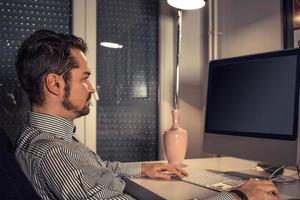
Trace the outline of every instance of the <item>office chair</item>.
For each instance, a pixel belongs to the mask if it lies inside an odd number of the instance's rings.
[[[14,156],[13,149],[13,145],[6,133],[0,127],[0,189],[1,199],[8,200],[8,199],[29,200],[27,199],[33,200],[40,199],[36,193],[31,184],[23,173],[19,165]]]

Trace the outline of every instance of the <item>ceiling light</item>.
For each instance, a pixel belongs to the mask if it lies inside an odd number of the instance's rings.
[[[100,45],[104,47],[111,48],[115,48],[115,49],[119,48],[123,48],[123,45],[117,43],[109,42],[101,42]]]

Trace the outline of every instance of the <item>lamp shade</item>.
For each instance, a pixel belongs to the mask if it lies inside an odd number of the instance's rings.
[[[203,0],[167,0],[168,4],[176,8],[184,10],[192,10],[201,8],[205,5],[205,1]]]

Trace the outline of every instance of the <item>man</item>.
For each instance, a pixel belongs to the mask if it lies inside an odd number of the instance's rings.
[[[18,140],[15,155],[24,172],[33,185],[39,196],[43,199],[134,199],[130,196],[123,193],[125,183],[121,180],[120,175],[135,176],[144,176],[154,178],[170,179],[170,173],[180,178],[188,175],[182,169],[165,163],[123,163],[102,161],[99,156],[77,141],[73,136],[75,129],[73,122],[74,119],[89,113],[90,99],[95,90],[89,79],[91,73],[85,55],[86,45],[82,39],[72,35],[55,33],[51,31],[42,30],[34,33],[27,38],[21,46],[17,55],[16,64],[17,73],[22,86],[28,96],[31,106],[27,122]],[[278,199],[278,192],[272,183],[267,181],[262,182],[252,180],[241,187],[238,193],[220,193],[216,199],[239,199],[238,195],[245,194],[251,199]]]

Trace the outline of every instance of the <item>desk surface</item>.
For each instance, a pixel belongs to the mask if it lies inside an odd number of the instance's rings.
[[[210,196],[217,192],[201,187],[178,180],[165,181],[161,180],[155,180],[143,178],[134,178],[133,181],[153,192],[166,199],[175,200],[182,200],[194,198],[202,198]],[[256,165],[256,162],[250,161],[229,157],[222,157],[220,158],[210,158],[192,159],[188,159],[183,162],[184,166],[185,165],[183,169],[208,169],[220,171],[244,171],[254,169]],[[282,184],[278,185],[280,193],[294,196],[300,198],[300,182],[290,184]],[[295,171],[289,170],[285,170],[285,175],[289,176],[290,175],[295,174]]]

